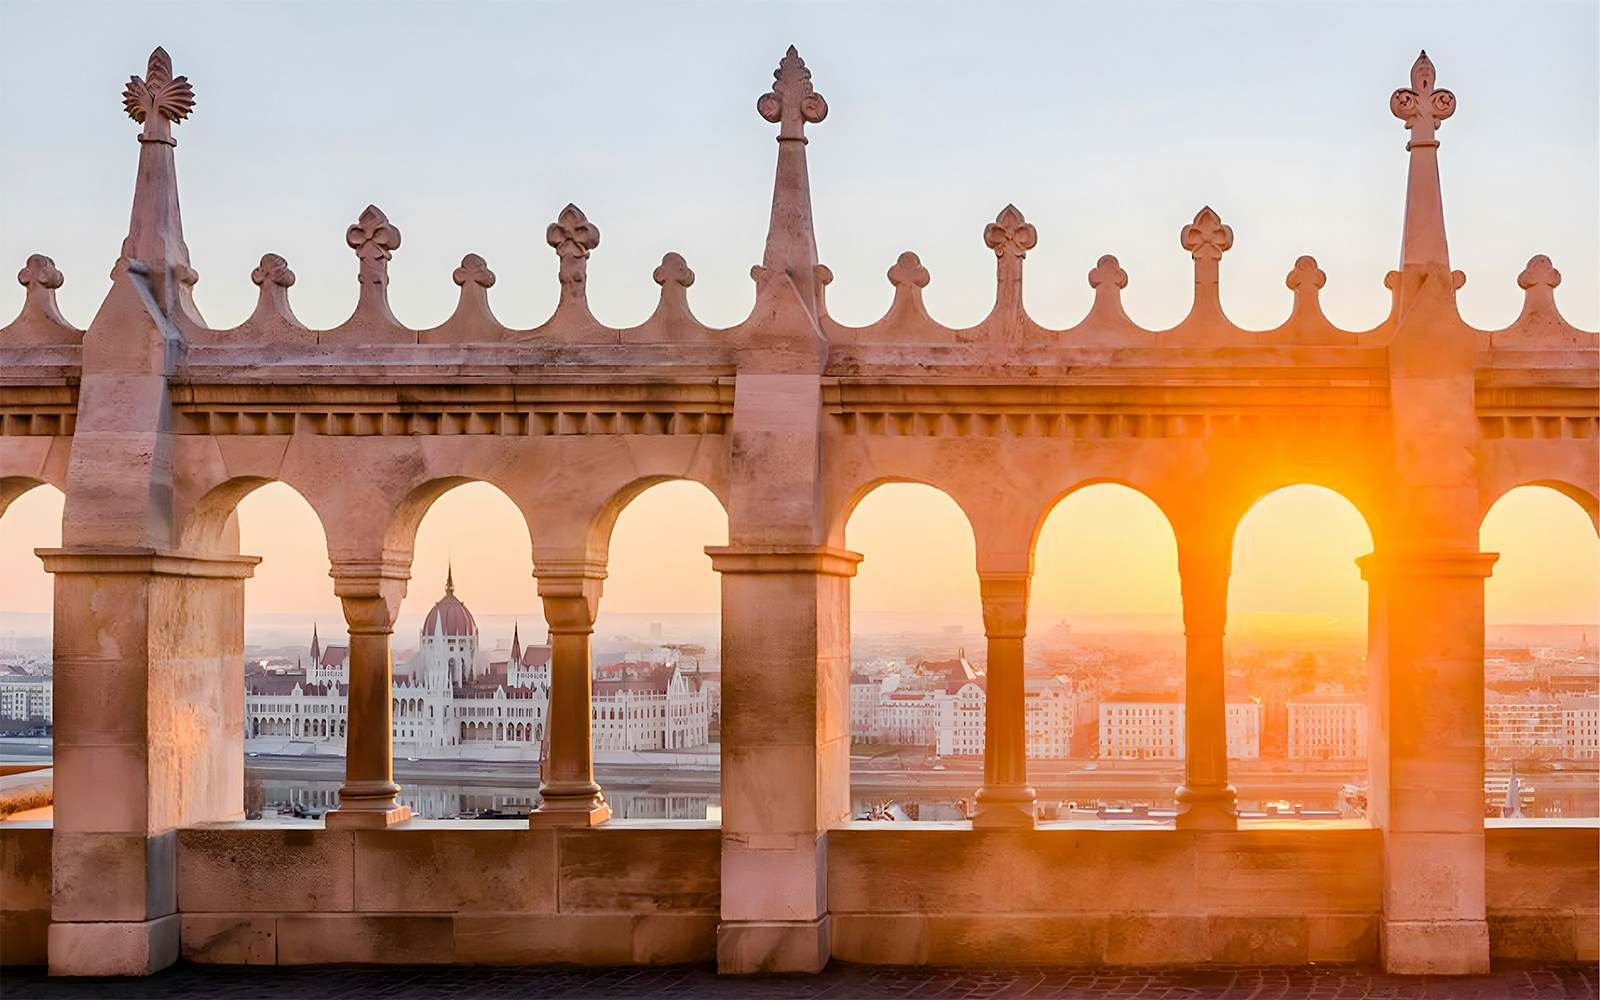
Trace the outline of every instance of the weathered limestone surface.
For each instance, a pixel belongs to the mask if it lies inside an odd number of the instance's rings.
[[[197,961],[716,961],[725,972],[816,970],[831,956],[867,961],[1278,962],[1380,960],[1393,972],[1482,971],[1492,957],[1594,957],[1595,828],[1483,828],[1483,585],[1496,556],[1477,551],[1480,518],[1507,489],[1552,485],[1600,519],[1600,339],[1560,317],[1555,264],[1537,255],[1517,277],[1526,307],[1506,330],[1476,331],[1460,319],[1444,226],[1437,129],[1457,108],[1424,55],[1389,105],[1410,131],[1400,267],[1386,276],[1392,312],[1371,331],[1340,331],[1322,315],[1317,261],[1300,256],[1285,277],[1289,317],[1273,330],[1243,331],[1224,314],[1220,285],[1236,232],[1207,206],[1175,232],[1194,264],[1193,308],[1172,330],[1140,329],[1121,305],[1130,275],[1108,254],[1087,271],[1094,306],[1069,330],[1044,329],[1024,309],[1025,259],[1045,235],[1009,204],[981,232],[996,261],[995,307],[973,328],[948,329],[925,311],[929,270],[908,250],[887,271],[894,301],[882,320],[854,329],[830,318],[808,183],[807,134],[830,110],[791,48],[756,110],[779,130],[771,214],[750,317],[730,330],[707,329],[689,310],[690,264],[671,252],[654,272],[660,303],[638,327],[607,328],[590,311],[585,272],[602,230],[575,204],[558,210],[544,237],[559,262],[559,305],[543,325],[510,330],[492,314],[496,273],[475,253],[454,270],[458,309],[436,329],[409,329],[388,305],[389,263],[402,248],[400,224],[369,204],[345,231],[360,294],[353,315],[332,330],[310,330],[292,314],[290,262],[269,252],[249,277],[260,288],[256,312],[235,330],[212,330],[196,308],[178,201],[174,130],[194,109],[193,90],[159,48],[122,98],[141,131],[130,224],[102,307],[82,332],[62,318],[53,298],[65,277],[45,255],[26,259],[24,311],[0,332],[0,507],[45,482],[66,491],[62,548],[40,554],[55,577],[56,809],[52,832],[6,830],[5,962],[40,960],[41,879],[49,878],[47,960],[56,974],[146,973],[184,954]],[[1035,535],[1061,497],[1094,482],[1122,482],[1148,495],[1169,518],[1178,544],[1186,637],[1187,760],[1178,831],[1035,830],[1019,700]],[[524,826],[424,824],[397,803],[389,738],[390,637],[422,516],[449,488],[492,482],[528,517],[538,589],[556,639],[545,805]],[[1369,585],[1373,828],[1239,829],[1221,711],[1232,532],[1254,502],[1300,482],[1333,488],[1362,511],[1376,543],[1362,567]],[[950,495],[971,521],[989,652],[991,695],[977,829],[865,830],[848,823],[850,511],[884,482],[924,482]],[[651,485],[676,478],[704,483],[728,511],[729,543],[708,553],[723,579],[722,824],[617,824],[593,773],[589,720],[590,633],[601,605],[611,529],[626,504]],[[339,806],[321,827],[240,824],[243,583],[255,559],[238,553],[236,504],[269,481],[294,487],[320,516],[352,640],[349,756]]]

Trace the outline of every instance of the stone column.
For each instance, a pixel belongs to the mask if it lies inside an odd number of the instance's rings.
[[[345,781],[339,792],[338,808],[324,815],[327,829],[382,829],[411,819],[411,809],[398,803],[399,786],[393,780],[392,700],[393,696],[391,636],[409,572],[393,567],[336,565],[332,572],[348,625],[350,646]]]
[[[52,845],[52,923],[48,933],[49,967],[52,975],[145,975],[171,964],[178,957],[179,937],[175,877],[177,829],[190,824],[243,819],[243,591],[257,558],[237,556],[202,558],[149,548],[82,547],[38,551],[54,580],[55,803]]]
[[[1176,790],[1179,829],[1235,829],[1237,825],[1237,791],[1228,779],[1224,640],[1231,558],[1225,539],[1222,543],[1184,545],[1180,549],[1180,569],[1185,637],[1185,782]]]
[[[849,818],[849,581],[862,557],[835,547],[774,545],[719,546],[707,549],[722,580],[722,884],[717,967],[724,973],[819,971],[831,954],[827,909],[826,831]]]
[[[1498,555],[1473,551],[1378,552],[1359,561],[1365,578],[1373,585],[1371,599],[1385,605],[1373,619],[1382,622],[1382,662],[1373,675],[1375,716],[1369,741],[1374,822],[1382,827],[1384,838],[1384,902],[1380,946],[1387,970],[1407,974],[1488,972],[1489,942],[1486,920],[1483,818],[1483,583]]]
[[[592,734],[592,665],[591,638],[605,573],[604,563],[588,561],[541,562],[534,568],[552,643],[551,682],[547,728],[549,744],[548,773],[541,776],[541,807],[529,814],[530,826],[590,826],[605,822],[613,813],[599,784],[594,780]]]
[[[972,820],[975,827],[1032,827],[1035,819],[1035,791],[1027,781],[1027,740],[1025,706],[1024,651],[1030,576],[1027,572],[1002,573],[980,572],[980,591],[987,642],[984,784],[976,793],[977,811]]]

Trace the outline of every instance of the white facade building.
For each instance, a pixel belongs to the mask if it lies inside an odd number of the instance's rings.
[[[852,675],[850,693],[852,741],[928,747],[938,756],[975,756],[983,754],[986,701],[985,681],[962,656],[953,661],[920,664],[909,674],[891,674],[877,681],[858,673]],[[1027,752],[1030,758],[1062,758],[1069,757],[1080,714],[1081,692],[1062,678],[1027,679],[1025,683],[1025,715],[1027,727]]]
[[[1287,705],[1288,725],[1287,756],[1291,758],[1334,760],[1366,759],[1368,753],[1367,700],[1364,695],[1345,693],[1309,693],[1295,696]]]
[[[1184,727],[1186,707],[1178,695],[1117,695],[1100,703],[1099,750],[1101,757],[1117,760],[1176,760],[1185,757]],[[1239,702],[1226,705],[1226,739],[1229,758],[1258,758],[1260,754],[1261,706],[1254,702]]]
[[[39,720],[53,724],[53,686],[51,677],[28,675],[8,675],[0,675],[0,718],[19,721]]]
[[[1564,757],[1571,760],[1600,760],[1600,696],[1565,698],[1560,701],[1563,731]]]

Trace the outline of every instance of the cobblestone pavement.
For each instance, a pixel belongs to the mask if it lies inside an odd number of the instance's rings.
[[[1024,967],[958,969],[870,967],[835,963],[817,976],[718,977],[711,966],[591,969],[573,967],[509,968],[467,967],[256,967],[180,965],[146,979],[50,979],[37,972],[0,975],[0,995],[7,1000],[58,998],[195,998],[199,1000],[330,1000],[334,998],[377,997],[399,1000],[418,998],[620,998],[624,1000],[684,1000],[748,998],[759,1000],[970,1000],[1073,998],[1077,1000],[1370,1000],[1595,1000],[1600,971],[1594,965],[1546,965],[1501,968],[1483,977],[1399,977],[1348,967],[1107,970]]]

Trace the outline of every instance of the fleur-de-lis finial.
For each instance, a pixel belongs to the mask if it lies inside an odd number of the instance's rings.
[[[1196,216],[1193,223],[1185,226],[1180,235],[1182,247],[1190,252],[1195,260],[1210,260],[1219,261],[1223,253],[1230,249],[1233,243],[1233,232],[1231,227],[1223,224],[1215,211],[1206,205]]]
[[[392,258],[392,252],[401,245],[401,234],[397,227],[393,226],[382,211],[373,205],[369,205],[360,215],[358,221],[347,229],[347,244],[356,251],[360,264],[358,279],[363,285],[387,285],[387,262]]]
[[[984,243],[1002,259],[1006,257],[1023,258],[1028,250],[1033,249],[1037,243],[1037,232],[1035,227],[1027,222],[1022,214],[1014,205],[1008,204],[999,214],[994,222],[987,225],[984,231]]]
[[[569,203],[558,215],[558,220],[547,227],[547,242],[556,252],[560,260],[560,280],[563,285],[581,284],[585,281],[587,259],[593,249],[597,248],[600,240],[599,229],[574,205]]]
[[[920,289],[926,287],[930,281],[930,274],[916,253],[907,250],[898,256],[897,263],[888,270],[887,275],[891,285],[898,289],[903,287]]]
[[[1392,114],[1403,120],[1413,135],[1407,146],[1437,142],[1434,137],[1437,126],[1455,112],[1456,96],[1448,89],[1435,89],[1436,71],[1423,50],[1411,69],[1411,87],[1398,89],[1391,96],[1390,106]]]
[[[470,284],[486,289],[492,287],[496,280],[496,274],[488,267],[484,257],[470,252],[463,257],[460,265],[452,273],[453,283],[463,287]]]
[[[170,126],[187,118],[195,105],[193,90],[186,77],[173,77],[170,56],[159,46],[150,55],[146,77],[132,76],[123,94],[125,112],[136,122],[144,125],[139,141],[158,142],[175,145]]]
[[[825,120],[828,110],[827,103],[821,95],[814,92],[811,82],[811,73],[799,55],[795,47],[791,45],[775,71],[773,88],[757,100],[757,111],[768,122],[780,124],[779,140],[804,140],[804,123],[815,124]]]

